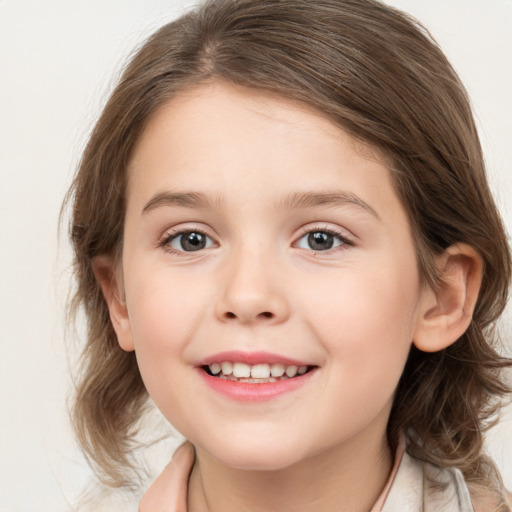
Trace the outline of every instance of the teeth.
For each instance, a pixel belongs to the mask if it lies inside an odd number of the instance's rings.
[[[268,379],[270,376],[270,366],[267,364],[258,364],[251,367],[250,371],[252,379],[253,378]]]
[[[217,363],[212,363],[214,364],[210,365],[210,371],[215,375],[217,375],[221,370],[221,365]]]
[[[230,362],[222,362],[221,365],[222,373],[225,375],[230,375],[233,371],[233,364]]]
[[[220,376],[221,378],[231,376],[229,380],[242,379],[256,380],[275,381],[275,379],[282,379],[291,378],[305,374],[308,370],[308,366],[304,365],[299,366],[293,365],[286,366],[280,363],[268,364],[262,364],[250,365],[239,362],[232,362],[227,361],[220,363],[213,363],[208,366],[211,374]]]
[[[294,365],[293,365],[286,367],[286,375],[291,378],[292,377],[294,377],[297,373],[298,367]]]
[[[285,366],[281,364],[275,363],[277,364],[272,364],[270,369],[272,377],[281,377],[285,372]]]
[[[247,378],[251,376],[251,367],[248,365],[243,363],[235,362],[233,365],[233,373],[234,377],[241,378]]]

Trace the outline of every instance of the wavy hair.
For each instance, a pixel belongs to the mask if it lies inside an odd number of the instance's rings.
[[[70,235],[74,250],[76,287],[70,311],[85,311],[88,335],[83,348],[73,412],[74,424],[78,439],[93,465],[111,485],[123,485],[136,426],[147,405],[147,394],[138,370],[134,353],[124,352],[118,345],[105,302],[92,268],[92,259],[99,254],[118,255],[122,252],[127,167],[133,148],[153,111],[188,87],[216,80],[274,93],[309,105],[354,137],[380,150],[387,158],[396,190],[408,213],[415,240],[420,273],[425,285],[436,286],[438,281],[433,257],[454,243],[464,242],[475,248],[484,260],[484,274],[479,298],[470,327],[456,343],[437,353],[424,353],[413,347],[399,384],[388,425],[388,439],[393,448],[400,432],[407,432],[410,454],[437,465],[460,467],[468,482],[499,489],[499,473],[482,451],[483,433],[496,416],[501,398],[509,392],[501,371],[512,363],[498,353],[494,325],[505,306],[511,275],[511,258],[503,225],[487,184],[482,151],[466,91],[449,62],[425,28],[409,16],[374,0],[213,0],[161,28],[142,45],[129,62],[93,130],[66,200],[73,205]]]

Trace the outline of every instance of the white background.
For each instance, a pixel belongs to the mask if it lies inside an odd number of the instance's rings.
[[[76,492],[89,478],[89,470],[74,445],[67,421],[66,396],[69,392],[69,381],[64,342],[64,306],[69,280],[69,254],[65,230],[58,242],[58,218],[60,205],[88,133],[127,53],[151,31],[183,11],[194,2],[179,0],[0,0],[0,405],[0,512],[67,511]],[[494,191],[510,232],[512,226],[512,0],[389,0],[395,5],[417,16],[437,38],[467,85],[475,107]],[[512,414],[509,408],[504,419],[491,435],[491,450],[501,468],[508,487],[512,488]],[[507,324],[512,315],[508,309]]]

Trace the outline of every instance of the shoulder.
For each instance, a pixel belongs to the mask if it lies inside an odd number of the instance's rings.
[[[473,506],[475,512],[504,512],[512,510],[510,507],[512,506],[512,495],[506,491],[504,491],[503,499],[491,490],[483,487],[469,484],[468,488]]]
[[[512,507],[511,495],[502,489],[485,486],[466,481],[462,473],[459,469],[452,467],[441,468],[424,462],[424,475],[426,479],[424,493],[424,501],[429,504],[432,510],[444,510],[448,503],[458,502],[460,511],[487,512],[512,512]]]

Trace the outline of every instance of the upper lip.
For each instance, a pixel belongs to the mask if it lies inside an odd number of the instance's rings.
[[[210,365],[214,363],[231,362],[241,362],[249,365],[264,364],[282,364],[286,366],[296,365],[297,366],[315,366],[308,362],[295,359],[272,353],[261,351],[253,351],[249,352],[243,351],[226,351],[213,354],[202,359],[197,364],[197,366],[201,366]]]

